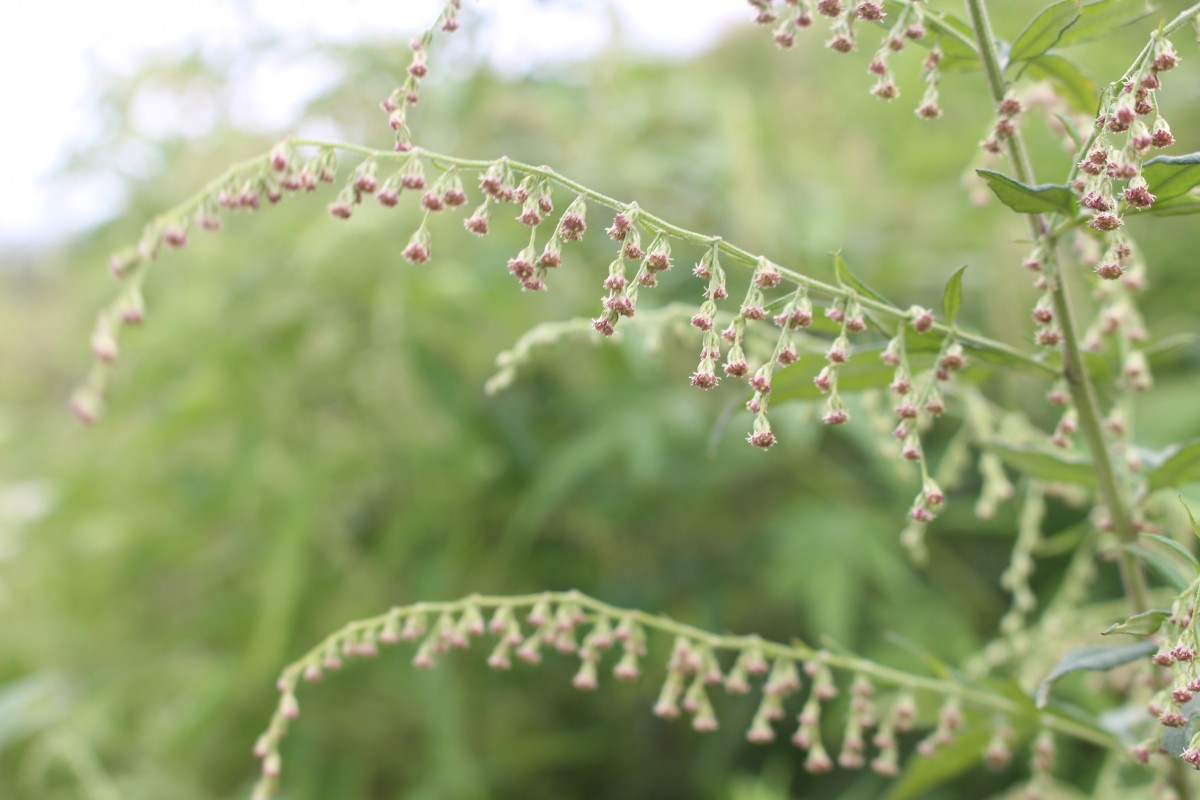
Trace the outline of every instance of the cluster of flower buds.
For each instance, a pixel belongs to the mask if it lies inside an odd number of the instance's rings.
[[[712,389],[720,382],[715,370],[721,358],[721,336],[716,329],[717,301],[726,297],[725,274],[719,263],[717,244],[708,250],[697,268],[698,272],[707,275],[704,299],[698,311],[691,319],[691,325],[702,332],[702,344],[699,364],[690,379],[692,385],[702,389]]]
[[[642,249],[638,218],[640,213],[637,203],[633,203],[624,210],[617,213],[606,232],[610,239],[617,243],[618,253],[609,266],[608,273],[602,283],[608,294],[602,299],[602,314],[593,321],[593,328],[605,336],[612,336],[616,325],[622,317],[631,317],[635,314],[639,287],[656,285],[656,280],[640,280],[639,277],[659,271],[649,265],[650,255]],[[656,240],[654,259],[655,265],[664,265],[664,253],[661,240]],[[628,280],[626,265],[630,260],[642,263],[633,281]],[[670,267],[669,251],[665,251],[665,269]]]
[[[822,418],[824,423],[832,425],[843,424],[849,420],[849,415],[838,390],[838,376],[841,369],[851,358],[851,349],[849,343],[849,334],[864,331],[866,326],[861,306],[857,298],[851,295],[836,297],[825,312],[825,316],[840,326],[839,333],[825,353],[826,364],[813,380],[814,384],[821,393],[827,395],[826,408]]]
[[[908,41],[926,40],[927,32],[922,19],[923,7],[915,0],[905,0],[894,20],[887,20],[884,3],[877,0],[783,0],[777,4],[775,0],[749,0],[756,24],[773,27],[773,39],[780,49],[792,49],[798,31],[812,26],[817,15],[830,20],[831,30],[826,46],[839,54],[855,51],[860,23],[875,23],[886,30],[868,67],[868,73],[876,78],[870,91],[876,97],[889,101],[899,97],[899,90],[889,64],[889,56],[904,49]],[[923,119],[936,119],[941,113],[938,97],[940,50],[934,45],[924,63],[925,93],[916,112]]]
[[[940,416],[946,410],[940,383],[950,380],[953,374],[965,367],[966,361],[962,347],[951,337],[947,337],[933,365],[918,376],[914,376],[906,351],[906,329],[902,326],[880,354],[880,359],[894,369],[890,390],[897,398],[895,409],[896,424],[891,435],[901,443],[900,454],[904,459],[918,464],[922,474],[922,488],[915,498],[910,513],[911,520],[919,526],[934,520],[938,509],[945,501],[944,492],[935,480],[929,475],[921,442],[920,427],[922,421]],[[919,335],[931,329],[934,321],[931,311],[915,306],[908,311],[911,325]],[[914,547],[919,544],[920,528],[915,526],[907,535]]]
[[[938,713],[938,720],[934,729],[917,744],[917,752],[923,756],[930,757],[940,749],[952,743],[956,735],[964,725],[965,721],[960,702],[957,697],[952,696],[945,700]]]
[[[336,153],[326,148],[305,162],[299,161],[289,141],[273,147],[266,157],[210,185],[173,218],[158,220],[146,227],[138,244],[112,255],[109,261],[110,273],[125,284],[116,303],[99,316],[91,338],[91,346],[97,365],[86,383],[72,396],[71,409],[80,420],[89,423],[96,421],[101,411],[108,367],[114,364],[119,354],[119,332],[122,325],[138,325],[144,320],[145,310],[141,286],[147,264],[157,258],[162,246],[177,250],[186,246],[191,227],[217,232],[222,226],[221,209],[254,211],[260,207],[263,196],[271,204],[279,202],[286,192],[314,191],[320,183],[334,182],[337,171]]]
[[[1156,199],[1141,174],[1143,158],[1150,149],[1169,147],[1175,140],[1168,124],[1158,111],[1157,92],[1162,87],[1162,74],[1174,68],[1179,60],[1173,45],[1166,37],[1156,33],[1148,53],[1115,96],[1108,96],[1096,123],[1098,133],[1091,148],[1077,166],[1082,175],[1074,181],[1074,188],[1081,196],[1080,205],[1092,213],[1090,224],[1094,230],[1107,233],[1119,230],[1123,226],[1122,207],[1141,210],[1151,207]],[[1107,270],[1097,270],[1103,278],[1121,277],[1122,272],[1109,261],[1101,263]],[[1121,183],[1125,184],[1118,192],[1116,185]]]
[[[400,153],[412,149],[412,138],[407,119],[407,108],[419,102],[421,81],[428,75],[428,48],[433,36],[433,27],[410,42],[412,57],[407,69],[404,82],[379,104],[388,115],[388,123],[395,133],[395,150]],[[461,0],[448,0],[434,27],[448,33],[457,30],[459,26],[457,15],[461,8]]]
[[[1197,602],[1196,585],[1189,587],[1176,598],[1158,634],[1161,640],[1160,648],[1152,657],[1152,663],[1171,672],[1165,688],[1156,693],[1146,708],[1161,726],[1153,739],[1160,739],[1165,728],[1179,729],[1188,727],[1196,714],[1194,698],[1200,694],[1200,640],[1196,630]],[[1182,753],[1171,753],[1200,770],[1200,732],[1190,740]],[[1148,746],[1138,746],[1134,755],[1144,762],[1151,752]]]
[[[1082,337],[1082,347],[1090,352],[1101,353],[1111,350],[1122,354],[1123,361],[1120,378],[1123,388],[1134,391],[1145,391],[1151,387],[1152,381],[1148,363],[1142,349],[1149,337],[1144,319],[1135,302],[1135,294],[1144,288],[1146,268],[1144,260],[1131,239],[1121,231],[1110,237],[1103,254],[1097,257],[1098,248],[1092,251],[1091,258],[1097,262],[1095,270],[1103,280],[1095,286],[1096,313]]]
[[[1021,102],[1014,96],[1010,94],[1000,101],[996,108],[996,116],[989,133],[980,145],[987,153],[1000,154],[1003,150],[1006,142],[1018,132],[1018,118],[1023,110]]]

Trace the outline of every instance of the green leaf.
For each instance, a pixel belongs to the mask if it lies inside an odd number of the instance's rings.
[[[1190,190],[1200,184],[1200,153],[1194,153],[1182,156],[1160,156],[1150,160],[1144,164],[1142,174],[1147,182],[1149,190],[1159,202],[1186,195]]]
[[[923,647],[894,631],[887,631],[884,635],[885,640],[903,649],[924,663],[934,675],[943,680],[949,679],[952,673],[951,668],[943,661]]]
[[[1142,19],[1151,13],[1143,0],[1097,0],[1083,4],[1081,17],[1072,25],[1064,31],[1057,44],[1058,47],[1069,47],[1104,37],[1114,30]]]
[[[1031,366],[1026,359],[1013,352],[995,347],[963,340],[959,342],[967,352],[993,364],[1020,370],[1029,371]],[[1049,354],[1040,353],[1032,357],[1037,361],[1042,362]],[[1054,372],[1053,368],[1046,367],[1047,371]]]
[[[1128,617],[1123,621],[1112,625],[1103,631],[1100,635],[1123,634],[1137,636],[1146,636],[1157,632],[1163,623],[1171,615],[1169,610],[1153,609]]]
[[[1060,123],[1070,138],[1077,152],[1082,147],[1084,140],[1075,123],[1070,117],[1064,114],[1056,113],[1054,116]]]
[[[948,325],[953,325],[961,305],[962,295],[962,280],[966,268],[966,264],[954,272],[947,281],[944,289],[942,301],[944,314]]]
[[[1053,683],[1063,676],[1076,671],[1107,671],[1152,654],[1157,650],[1157,644],[1153,642],[1141,642],[1133,644],[1115,647],[1104,646],[1077,648],[1067,653],[1055,666],[1047,676],[1039,685],[1035,693],[1035,702],[1038,708],[1044,708],[1049,698],[1049,693]]]
[[[1194,193],[1189,193],[1163,201],[1158,201],[1146,211],[1151,214],[1164,217],[1190,215],[1200,213],[1200,198],[1196,197]]]
[[[1155,534],[1142,534],[1141,538],[1154,541],[1176,553],[1192,564],[1193,568],[1200,568],[1200,561],[1184,546],[1178,542],[1167,537]]]
[[[885,800],[914,800],[930,796],[932,790],[971,769],[981,762],[984,752],[992,734],[986,727],[970,726],[948,745],[939,749],[934,757],[914,757],[908,760],[902,776],[896,780],[888,793],[884,796]]]
[[[990,442],[984,445],[985,449],[998,455],[1006,464],[1032,477],[1048,480],[1078,484],[1091,487],[1096,486],[1096,477],[1090,460],[1076,457],[1071,457],[1043,450],[1013,446],[999,442]]]
[[[1013,210],[1022,213],[1062,213],[1073,217],[1075,213],[1075,196],[1067,186],[1055,184],[1044,184],[1036,186],[1028,186],[1000,173],[985,169],[976,169],[977,174],[983,177],[1000,201]]]
[[[1149,487],[1151,491],[1173,486],[1177,486],[1191,481],[1200,480],[1200,439],[1183,444],[1176,448],[1154,469],[1147,475]]]
[[[1126,544],[1122,549],[1138,557],[1153,569],[1164,581],[1178,592],[1183,592],[1189,587],[1190,582],[1179,570],[1176,564],[1161,554],[1135,544]]]
[[[1058,92],[1074,110],[1090,115],[1095,112],[1098,104],[1098,90],[1095,83],[1078,64],[1066,57],[1058,54],[1043,54],[1028,64],[1026,71],[1034,79],[1051,81]],[[1082,141],[1073,123],[1063,117],[1058,116],[1079,148]]]
[[[1180,501],[1184,508],[1188,516],[1194,535],[1198,538],[1200,538],[1200,526],[1198,526],[1195,518],[1190,509],[1181,497]]]
[[[1062,0],[1043,9],[1026,27],[1014,41],[1009,54],[1008,64],[1013,65],[1036,58],[1045,53],[1059,42],[1068,28],[1077,22],[1081,16],[1081,10],[1076,0]]]
[[[1162,360],[1179,355],[1177,351],[1192,347],[1200,337],[1192,333],[1176,333],[1156,341],[1142,350],[1150,360],[1152,365],[1158,360]]]
[[[888,305],[894,305],[880,294],[869,287],[851,271],[839,253],[834,253],[834,260],[835,274],[838,281],[842,286],[853,289],[862,295],[870,297]]]

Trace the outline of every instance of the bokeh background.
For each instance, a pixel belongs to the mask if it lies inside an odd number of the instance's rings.
[[[231,798],[245,796],[256,772],[250,746],[272,712],[277,671],[342,622],[414,600],[570,588],[714,629],[833,641],[889,663],[912,666],[917,659],[884,635],[891,630],[953,664],[982,648],[1009,604],[997,581],[1013,539],[1014,509],[983,522],[973,517],[970,473],[931,533],[929,565],[914,567],[897,541],[917,477],[881,455],[870,424],[825,431],[802,401],[773,412],[782,443],[764,455],[741,442],[750,423],[734,385],[703,394],[686,385],[698,343],[673,329],[601,344],[582,336],[541,348],[507,391],[484,394],[496,355],[534,325],[594,314],[610,249],[596,208],[587,242],[571,248],[546,295],[521,294],[503,266],[526,238],[519,225],[498,220],[485,240],[466,236],[457,217],[436,220],[432,263],[412,267],[399,255],[418,218],[413,208],[364,208],[347,223],[328,219],[329,190],[241,216],[158,261],[147,284],[147,323],[127,334],[104,421],[84,429],[66,411],[71,389],[87,371],[90,324],[116,290],[105,267],[109,252],[136,239],[144,221],[187,196],[231,162],[263,151],[288,133],[319,132],[386,147],[391,138],[378,107],[408,63],[404,35],[303,41],[250,36],[235,60],[193,52],[144,58],[98,82],[82,146],[61,164],[60,179],[101,175],[121,192],[94,195],[115,205],[78,233],[2,243],[0,264],[0,798]],[[824,278],[837,248],[862,277],[901,304],[935,305],[947,275],[967,263],[965,322],[1023,347],[1031,332],[1021,221],[981,197],[969,174],[990,113],[979,75],[946,75],[941,122],[924,124],[910,113],[920,95],[918,47],[895,58],[903,98],[888,106],[868,96],[867,51],[841,59],[822,49],[816,31],[791,52],[776,51],[767,32],[739,22],[698,53],[666,57],[630,44],[622,29],[588,58],[494,61],[496,22],[472,8],[454,42],[439,41],[414,127],[418,144],[473,158],[503,155],[549,165],[597,189]],[[984,797],[1022,779],[1022,766],[996,774],[957,764],[939,787],[849,772],[809,779],[792,747],[745,744],[751,701],[720,700],[721,731],[706,737],[653,717],[654,678],[582,695],[571,689],[569,658],[492,674],[478,649],[421,674],[408,665],[411,652],[389,650],[301,693],[303,712],[284,749],[284,798],[587,798]],[[1197,300],[1194,222],[1135,222],[1153,267],[1144,309],[1157,337],[1193,332]],[[320,54],[319,87],[271,130],[224,105],[248,65],[296,54]],[[1200,432],[1194,345],[1162,362],[1138,430],[1156,448]],[[1176,78],[1161,93],[1182,152],[1200,151],[1200,82]],[[998,374],[983,385],[996,400],[1051,423],[1040,380]],[[1098,76],[1122,72],[1152,26],[1148,20],[1109,43],[1077,51]],[[1065,174],[1070,158],[1040,116],[1028,122],[1042,180]],[[678,246],[676,270],[643,303],[699,300],[687,265],[700,254]],[[1094,754],[1066,747],[1061,775],[1087,792]],[[1007,2],[996,9],[999,30],[1011,39],[1037,4]],[[555,32],[531,21],[506,34],[510,52]],[[201,102],[212,122],[193,131],[174,121]],[[1084,512],[1055,504],[1049,527],[1070,529]],[[1042,560],[1036,585],[1051,587],[1066,558]]]

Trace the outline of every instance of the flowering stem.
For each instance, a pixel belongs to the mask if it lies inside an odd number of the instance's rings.
[[[720,635],[662,616],[635,609],[622,609],[573,590],[511,596],[469,596],[456,601],[438,602],[420,602],[409,606],[394,608],[383,614],[349,623],[327,637],[294,663],[285,668],[280,678],[280,686],[293,691],[308,664],[315,663],[332,646],[367,631],[377,631],[389,622],[420,614],[438,615],[444,612],[457,614],[469,608],[484,609],[505,607],[512,609],[531,607],[540,602],[567,603],[611,619],[631,618],[646,629],[681,637],[717,650],[738,652],[757,647],[767,657],[780,657],[802,661],[816,659],[836,670],[867,676],[892,686],[957,698],[981,710],[1015,717],[1038,712],[1042,726],[1104,748],[1121,749],[1120,743],[1100,729],[1045,711],[1035,712],[1029,704],[1019,702],[1007,696],[954,681],[916,675],[849,654],[819,651],[795,639],[789,644],[766,641],[755,635]]]
[[[417,148],[401,153],[345,143],[313,139],[291,139],[294,146],[307,146],[356,153],[368,158],[387,160],[406,160],[413,157],[422,157],[439,166],[448,165],[470,169],[485,169],[494,164],[494,160],[467,159]],[[655,233],[703,246],[716,246],[725,257],[754,269],[760,265],[759,257],[720,238],[688,230],[639,208],[638,222]],[[910,313],[878,300],[771,263],[788,280],[828,297],[855,297],[862,306],[894,319],[907,320]],[[617,211],[623,211],[630,205],[596,191],[543,165],[539,166],[506,159],[507,165],[515,172],[542,177],[563,188],[581,195],[594,202]],[[984,350],[997,351],[1039,372],[1054,375],[1054,368],[1031,356],[1001,342],[975,334],[963,332],[936,322],[931,328],[944,336],[954,335],[961,341]]]
[[[1122,545],[1133,542],[1136,537],[1126,503],[1125,494],[1117,478],[1110,451],[1105,443],[1098,400],[1083,356],[1063,271],[1055,267],[1054,253],[1057,242],[1041,214],[1029,214],[1028,221],[1032,235],[1048,255],[1051,290],[1055,311],[1063,332],[1062,348],[1063,358],[1062,372],[1078,414],[1079,426],[1088,444],[1101,501],[1107,510],[1114,529]],[[974,30],[992,97],[997,104],[1003,100],[1008,89],[999,60],[994,37],[984,0],[966,0],[971,23]],[[1122,548],[1118,552],[1118,561],[1126,596],[1135,614],[1148,609],[1145,579],[1140,566],[1134,556]],[[1018,129],[1006,140],[1017,180],[1033,186],[1036,181],[1021,135]],[[1189,12],[1200,11],[1200,4]]]

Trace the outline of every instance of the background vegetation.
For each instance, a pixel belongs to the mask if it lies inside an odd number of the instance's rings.
[[[437,221],[433,263],[416,269],[398,255],[417,221],[412,209],[366,208],[347,223],[326,219],[329,191],[241,217],[162,260],[149,282],[147,325],[129,337],[104,424],[82,430],[64,409],[84,366],[91,319],[114,289],[104,267],[109,250],[135,238],[144,220],[274,139],[226,125],[199,137],[147,141],[123,113],[142,92],[219,92],[229,78],[221,66],[194,59],[150,65],[102,97],[98,143],[80,164],[118,164],[130,146],[152,147],[151,169],[128,173],[129,201],[111,224],[43,251],[5,255],[0,282],[0,798],[230,798],[244,795],[256,767],[249,750],[276,700],[271,687],[278,668],[342,621],[415,600],[575,587],[613,603],[662,611],[703,627],[835,641],[885,662],[911,664],[915,658],[883,634],[891,630],[953,664],[980,650],[1009,604],[998,582],[1014,533],[1013,508],[985,521],[973,517],[970,477],[932,531],[930,564],[914,568],[897,542],[915,477],[878,454],[879,438],[868,423],[826,431],[802,402],[773,414],[782,444],[766,455],[740,443],[749,424],[735,386],[704,394],[686,386],[697,343],[685,333],[596,344],[590,337],[545,348],[511,388],[491,398],[482,391],[496,355],[533,324],[596,313],[610,247],[596,236],[569,253],[546,295],[521,294],[503,265],[524,243],[519,225],[498,222],[482,241],[463,234],[456,218]],[[902,99],[890,107],[867,96],[866,52],[841,60],[807,40],[793,52],[777,52],[763,31],[733,30],[717,49],[683,63],[654,62],[616,49],[593,61],[506,80],[458,50],[456,79],[435,75],[418,112],[417,142],[470,157],[506,155],[551,165],[596,188],[822,276],[836,248],[864,278],[900,302],[934,303],[948,274],[968,262],[966,321],[1016,343],[1028,340],[1033,291],[1020,271],[1022,227],[1010,213],[965,202],[978,188],[961,183],[989,114],[979,76],[947,76],[940,123],[922,123],[908,112],[919,95],[918,52],[899,55]],[[404,652],[388,650],[302,695],[304,716],[286,745],[285,798],[686,798],[881,797],[886,782],[870,773],[806,777],[788,743],[755,748],[742,739],[752,703],[721,700],[722,730],[705,738],[652,716],[653,678],[584,696],[572,690],[567,660],[495,675],[477,653],[447,659],[432,673],[414,672]],[[347,138],[384,143],[388,134],[376,107],[404,65],[403,47],[392,43],[330,50],[340,81],[308,108],[294,130],[335,120]],[[1140,238],[1154,267],[1144,308],[1160,338],[1196,327],[1195,233],[1167,225]],[[1154,445],[1200,433],[1196,348],[1188,345],[1161,362],[1138,429]],[[1200,85],[1178,85],[1165,95],[1181,152],[1200,151]],[[992,396],[1052,423],[1040,384],[995,377],[984,384]],[[984,797],[1019,778],[1017,767],[997,774],[975,769],[923,797]],[[1047,129],[1033,132],[1042,179],[1061,179],[1069,158]],[[677,268],[650,297],[657,303],[700,297],[681,248]],[[1091,776],[1087,750],[1067,750],[1058,774],[1086,792]],[[1070,530],[1085,512],[1055,502],[1047,532]],[[1034,586],[1051,588],[1066,559],[1047,553]],[[1102,49],[1134,56],[1146,33],[1141,27]],[[1003,8],[997,25],[1010,36],[1033,9]],[[1074,678],[1079,703],[1104,701]],[[1117,70],[1101,51],[1083,57]]]

